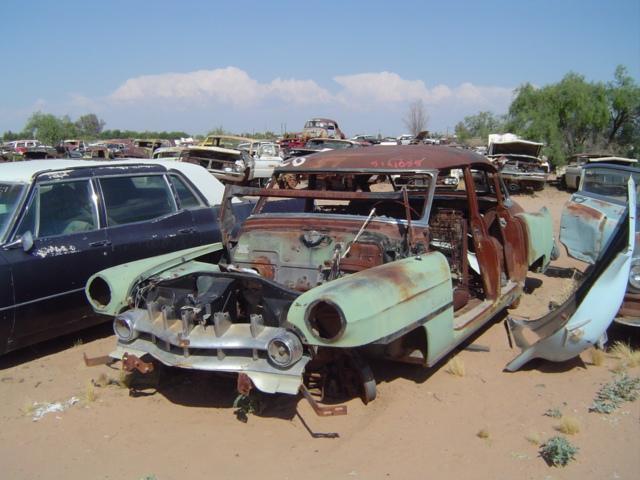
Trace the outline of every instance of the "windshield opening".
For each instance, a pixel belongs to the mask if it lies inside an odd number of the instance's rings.
[[[584,170],[584,176],[581,191],[584,193],[589,193],[607,197],[608,198],[621,203],[626,203],[627,199],[627,185],[630,175],[633,175],[637,193],[639,191],[640,173],[633,173],[629,171],[620,170],[616,170],[608,168],[590,168]]]
[[[272,188],[260,192],[260,199],[253,214],[296,213],[367,216],[400,220],[406,220],[408,216],[413,220],[422,220],[427,210],[427,201],[433,178],[431,174],[412,175],[406,179],[403,175],[348,173],[323,173],[312,174],[306,173],[300,174],[286,173],[280,174]],[[408,209],[405,201],[405,196],[408,201]]]
[[[4,242],[6,234],[19,203],[22,194],[25,189],[25,185],[8,183],[0,183],[0,240]]]

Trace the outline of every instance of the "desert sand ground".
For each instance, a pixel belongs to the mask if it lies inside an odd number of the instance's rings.
[[[343,417],[323,418],[315,416],[306,401],[283,396],[267,398],[262,415],[250,415],[246,425],[233,416],[234,380],[206,374],[180,371],[165,372],[156,387],[143,390],[141,395],[131,396],[127,389],[116,386],[91,387],[92,380],[118,379],[118,370],[106,366],[84,367],[82,353],[94,356],[108,353],[115,343],[108,325],[4,356],[0,361],[0,403],[2,407],[0,437],[0,477],[8,479],[126,479],[155,478],[159,480],[200,478],[313,479],[418,479],[635,479],[640,477],[640,401],[625,404],[609,416],[588,411],[599,386],[611,380],[618,360],[607,356],[601,366],[593,365],[589,351],[567,363],[534,362],[515,374],[502,371],[505,364],[518,353],[509,346],[501,318],[471,340],[475,344],[490,347],[490,353],[460,349],[432,370],[384,362],[373,364],[378,383],[378,398],[366,407],[357,398],[348,402],[349,414]],[[527,294],[513,314],[533,318],[545,314],[549,300],[558,300],[571,289],[571,280],[562,275],[567,267],[584,267],[563,254],[548,275],[529,275]],[[543,415],[547,410],[556,408],[577,420],[580,432],[568,437],[579,449],[576,460],[564,468],[550,467],[538,456],[539,443],[557,434],[558,419]],[[552,211],[558,228],[560,211],[568,195],[550,186],[534,196],[517,195],[516,199],[529,211],[545,205]],[[64,402],[75,396],[79,401],[64,411],[51,413],[34,422],[34,403]],[[638,332],[618,327],[609,335],[638,343]],[[462,362],[465,376],[451,375],[447,363],[454,357]],[[339,438],[312,438],[306,428],[319,432],[338,432]],[[630,375],[640,376],[640,367],[629,369]]]

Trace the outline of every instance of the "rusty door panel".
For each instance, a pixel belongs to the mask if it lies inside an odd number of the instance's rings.
[[[624,212],[624,206],[593,199],[578,194],[574,194],[563,210],[561,219],[560,234],[560,240],[566,247],[569,255],[577,259],[591,264],[595,263],[608,242],[615,227]]]
[[[498,208],[497,215],[503,240],[506,265],[509,278],[515,281],[524,281],[527,273],[527,266],[525,232],[521,223],[514,218],[506,208]]]
[[[500,292],[500,255],[496,245],[484,231],[484,225],[481,218],[471,219],[471,228],[476,254],[480,267],[486,297],[491,300],[496,300]]]

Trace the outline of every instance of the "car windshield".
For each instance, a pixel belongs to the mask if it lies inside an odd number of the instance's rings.
[[[248,150],[251,144],[241,139],[226,137],[220,137],[212,136],[206,138],[202,145],[205,146],[211,146],[228,149],[239,150]]]
[[[350,148],[354,145],[348,142],[344,142],[322,139],[314,139],[308,141],[306,147],[311,148],[318,148],[341,149]]]
[[[326,172],[314,174],[282,174],[278,176],[274,187],[263,192],[262,197],[253,214],[323,214],[385,217],[402,220],[407,218],[407,213],[415,220],[421,219],[425,212],[432,178],[430,174],[412,175],[405,177],[401,175],[386,175],[339,172],[335,173]],[[409,209],[404,203],[405,194],[409,204]]]
[[[627,197],[627,185],[630,175],[634,175],[633,176],[636,187],[636,191],[639,191],[640,183],[640,172],[632,172],[625,170],[620,170],[609,168],[589,168],[584,171],[581,191],[584,193],[589,193],[607,197],[613,200],[624,203]]]
[[[26,188],[24,184],[6,183],[0,183],[0,241],[3,241],[7,231],[20,200],[22,193]]]

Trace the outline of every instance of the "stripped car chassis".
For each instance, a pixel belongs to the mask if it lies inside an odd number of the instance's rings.
[[[137,371],[142,374],[152,373],[155,369],[154,361],[146,362],[139,358],[133,354],[125,353],[121,360],[112,357],[107,355],[94,357],[89,357],[83,352],[83,358],[85,366],[89,367],[103,365],[112,365],[117,362],[121,361],[121,369],[128,374]],[[348,410],[346,405],[333,405],[329,406],[321,405],[314,397],[304,384],[301,384],[299,391],[302,396],[309,404],[314,412],[321,417],[347,415]],[[249,376],[242,372],[237,375],[236,389],[239,395],[245,396],[249,396],[253,388],[253,384]],[[310,431],[314,438],[324,438],[328,436],[334,438],[333,434],[315,434]]]

